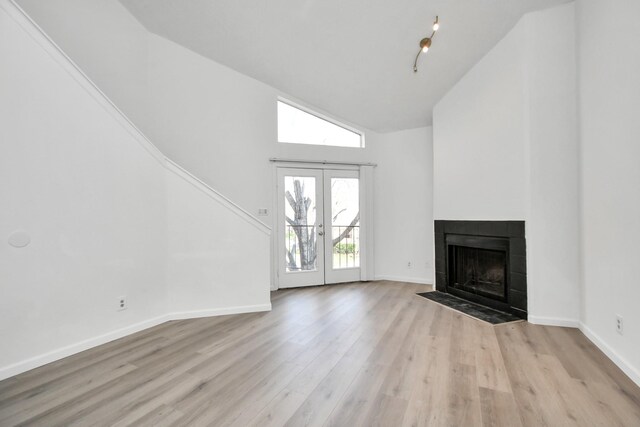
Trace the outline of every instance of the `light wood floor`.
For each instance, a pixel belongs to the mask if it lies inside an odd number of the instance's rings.
[[[383,281],[377,282],[280,291],[273,293],[273,312],[170,322],[0,382],[0,425],[132,425],[299,426],[308,425],[363,426],[640,426],[640,390],[576,329],[535,326],[525,322],[494,326],[466,317],[413,294],[426,286]]]

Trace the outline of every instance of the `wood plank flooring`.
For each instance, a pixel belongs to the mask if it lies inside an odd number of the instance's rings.
[[[560,426],[640,426],[640,389],[576,329],[536,326],[523,322],[494,326],[470,318],[414,294],[428,289],[422,285],[384,281],[279,291],[272,294],[273,311],[268,312],[169,322],[0,382],[0,425],[83,426],[205,426]]]

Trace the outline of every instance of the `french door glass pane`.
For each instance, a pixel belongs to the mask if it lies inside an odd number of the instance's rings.
[[[284,182],[285,198],[285,260],[287,272],[302,271],[312,271],[317,270],[317,244],[316,221],[317,217],[316,206],[316,179],[312,177],[285,176]]]
[[[360,230],[359,211],[359,182],[358,178],[331,178],[331,220],[332,252],[332,269],[355,268],[360,267],[359,234]]]

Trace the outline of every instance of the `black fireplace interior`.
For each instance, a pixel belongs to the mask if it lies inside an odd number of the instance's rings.
[[[465,291],[497,299],[502,301],[506,301],[507,294],[506,285],[506,260],[507,255],[505,251],[476,248],[463,246],[451,245],[449,248],[449,258],[453,261],[451,265],[451,277],[450,286]]]
[[[525,318],[527,313],[526,284],[526,252],[523,221],[451,221],[437,220],[435,224],[436,264],[436,289],[471,301]]]

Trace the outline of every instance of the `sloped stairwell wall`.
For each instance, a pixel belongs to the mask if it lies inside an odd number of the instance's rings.
[[[269,309],[269,228],[166,159],[73,64],[11,0],[0,0],[0,199],[3,203],[0,212],[0,341],[0,379],[4,378],[171,319]],[[19,249],[9,244],[10,236],[18,230],[29,236],[30,244]],[[127,308],[118,312],[118,298],[126,296]],[[244,254],[242,265],[229,261]]]
[[[178,166],[168,160],[167,179],[168,251],[167,268],[168,298],[169,310],[183,317],[192,317],[269,310],[270,292],[269,280],[270,272],[270,249],[269,229],[245,212],[236,207]]]

